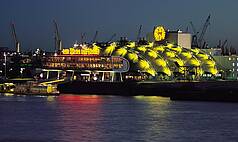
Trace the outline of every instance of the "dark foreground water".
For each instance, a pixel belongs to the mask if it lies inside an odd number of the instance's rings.
[[[145,97],[141,96],[135,97],[103,96],[83,96],[63,95],[59,97],[39,97],[7,96],[0,95],[0,142],[46,142],[50,141],[81,142],[87,141],[98,142],[121,142],[146,141],[150,142],[167,141],[186,141],[190,142],[195,141],[238,141],[238,104],[234,103],[189,102],[171,101],[167,98],[155,97]]]

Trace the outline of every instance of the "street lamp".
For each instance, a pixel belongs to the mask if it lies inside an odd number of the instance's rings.
[[[5,68],[5,80],[7,77],[7,72],[6,74],[7,70],[7,63],[6,59],[7,61],[7,56],[6,52],[4,52],[4,56]]]

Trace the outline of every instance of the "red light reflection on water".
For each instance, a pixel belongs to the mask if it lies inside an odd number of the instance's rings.
[[[67,104],[77,103],[80,104],[99,104],[101,100],[101,97],[95,95],[91,95],[90,97],[90,95],[86,96],[85,94],[85,96],[73,95],[63,95],[58,98],[58,99],[60,103]]]
[[[102,98],[98,96],[90,96],[68,95],[63,95],[58,97],[59,107],[60,112],[59,123],[58,123],[61,128],[60,134],[60,138],[61,140],[74,141],[90,141],[97,139],[101,139],[98,137],[102,136],[100,128],[100,123],[102,119],[101,117],[102,113],[101,104]]]

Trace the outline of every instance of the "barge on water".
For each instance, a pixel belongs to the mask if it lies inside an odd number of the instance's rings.
[[[41,84],[37,82],[29,81],[28,82],[19,84],[10,83],[6,83],[0,84],[0,93],[10,93],[20,95],[36,95],[53,96],[57,96],[59,95],[59,91],[57,89],[57,85],[48,84],[46,85]]]

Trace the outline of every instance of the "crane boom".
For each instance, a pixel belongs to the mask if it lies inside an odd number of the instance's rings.
[[[192,28],[194,36],[195,34],[196,36],[199,32],[198,33],[195,27],[192,22],[191,20],[190,23],[190,24]]]
[[[225,40],[222,45],[223,46],[220,46],[224,48],[227,43],[227,40]]]
[[[81,34],[81,42],[82,44],[86,41],[84,41],[86,34],[85,32]]]
[[[53,21],[55,28],[55,32],[57,40],[60,40],[60,36],[58,28],[58,25],[54,19]]]
[[[193,31],[192,42],[192,47],[198,47],[198,42],[197,38],[199,31],[198,33],[195,27],[192,22],[193,21],[190,21],[190,25],[191,25]]]
[[[139,40],[141,37],[140,38],[141,35],[142,25],[140,25],[137,37],[138,42]]]
[[[97,30],[94,36],[92,41],[93,43],[96,42],[97,34],[98,36],[98,32]]]
[[[198,39],[198,43],[199,47],[201,47],[203,39],[208,27],[210,24],[210,20],[211,16],[209,15],[206,20],[206,22],[205,22],[201,33]]]
[[[19,42],[16,34],[15,25],[16,24],[12,23],[11,26],[12,35],[15,43],[16,52],[19,53],[20,51],[20,42]]]
[[[14,42],[18,42],[17,36],[16,35],[15,24],[13,22],[11,25],[13,40],[14,38]]]
[[[59,51],[63,50],[62,49],[62,41],[60,37],[58,26],[57,22],[54,20],[53,21],[55,29],[55,48]]]
[[[112,41],[114,37],[115,39],[116,35],[115,33],[114,33],[107,42],[107,43]]]

